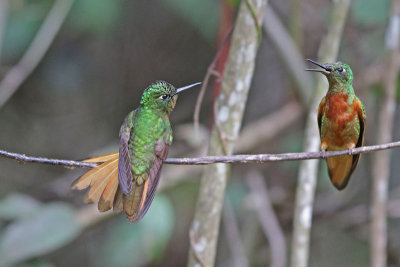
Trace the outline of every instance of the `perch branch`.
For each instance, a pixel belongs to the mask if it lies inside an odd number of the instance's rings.
[[[167,158],[164,163],[166,164],[181,165],[206,165],[220,163],[262,163],[284,161],[309,160],[312,159],[324,159],[330,157],[336,157],[350,154],[349,150],[342,150],[338,151],[326,151],[325,154],[321,152],[308,152],[290,153],[268,154],[247,154],[227,156],[207,156],[192,158]],[[92,168],[97,166],[99,164],[80,161],[57,159],[27,156],[27,155],[0,150],[0,157],[14,159],[22,163],[37,163],[62,166],[69,168]],[[353,149],[351,153],[352,155],[381,150],[391,149],[400,147],[400,141],[378,145],[366,146],[360,147]]]

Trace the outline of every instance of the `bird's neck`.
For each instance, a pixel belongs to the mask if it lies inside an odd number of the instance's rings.
[[[331,82],[330,81],[329,86],[328,94],[338,94],[355,95],[354,90],[352,86],[352,84],[347,84],[339,82]]]
[[[144,106],[142,107],[141,108],[141,112],[145,117],[153,119],[160,118],[169,120],[169,113],[159,109],[155,108],[151,106]]]

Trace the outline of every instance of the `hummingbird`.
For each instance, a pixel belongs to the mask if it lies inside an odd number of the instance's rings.
[[[179,93],[199,84],[197,83],[176,89],[175,87],[164,81],[156,81],[145,89],[141,98],[139,107],[127,115],[120,129],[119,152],[99,156],[84,160],[86,162],[99,163],[97,167],[93,168],[73,182],[72,189],[82,190],[89,187],[85,197],[85,203],[98,203],[98,210],[102,212],[109,210],[124,211],[128,219],[132,222],[139,221],[147,212],[154,198],[163,163],[167,156],[169,147],[172,143],[173,137],[169,116],[175,106]]]
[[[326,96],[322,99],[318,108],[318,123],[322,152],[349,149],[349,155],[326,158],[330,180],[337,189],[341,190],[345,188],[360,159],[361,154],[352,155],[352,150],[363,145],[366,115],[364,106],[360,99],[356,96],[352,85],[353,79],[353,74],[351,69],[348,65],[341,62],[322,64],[310,59],[306,59],[310,62],[320,67],[322,69],[305,69],[309,71],[319,72],[325,75],[329,83],[329,88]]]

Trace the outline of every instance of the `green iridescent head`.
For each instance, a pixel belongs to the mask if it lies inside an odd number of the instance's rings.
[[[191,85],[176,89],[174,86],[164,81],[156,81],[148,87],[145,90],[142,96],[140,103],[143,107],[150,108],[161,112],[165,112],[169,114],[175,106],[176,101],[179,93],[201,83],[196,83]]]
[[[310,71],[319,72],[323,74],[327,77],[328,80],[330,85],[340,84],[345,85],[351,85],[353,80],[353,74],[351,69],[348,65],[341,62],[322,64],[319,63],[315,61],[308,59],[306,59],[310,62],[322,68],[323,69],[306,69],[306,71]]]

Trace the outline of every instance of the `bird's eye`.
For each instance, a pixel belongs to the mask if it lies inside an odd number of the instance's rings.
[[[338,72],[341,73],[345,70],[341,67],[342,68],[337,69]]]
[[[159,97],[159,98],[164,100],[168,98],[170,96],[166,94],[162,95]]]

